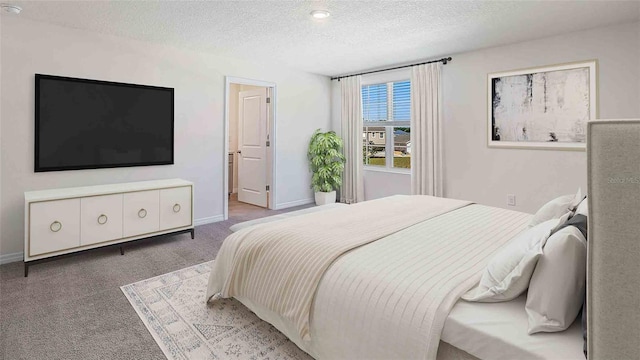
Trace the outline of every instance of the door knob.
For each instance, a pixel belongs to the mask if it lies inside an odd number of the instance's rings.
[[[242,153],[241,150],[238,150],[237,153],[240,154]]]

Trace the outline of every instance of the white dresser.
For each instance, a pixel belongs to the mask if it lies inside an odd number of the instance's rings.
[[[193,203],[193,183],[179,179],[161,180],[83,187],[45,190],[25,192],[25,239],[24,248],[25,276],[27,276],[29,266],[37,261],[63,255],[105,246],[120,244],[135,240],[173,233],[190,232],[194,238]]]

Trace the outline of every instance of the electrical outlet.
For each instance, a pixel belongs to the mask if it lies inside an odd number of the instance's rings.
[[[507,197],[507,205],[510,206],[516,206],[516,196],[513,194],[508,194]]]

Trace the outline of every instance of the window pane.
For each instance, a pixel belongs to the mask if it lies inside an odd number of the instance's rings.
[[[410,81],[404,81],[400,82],[393,82],[393,121],[410,121]]]
[[[385,146],[379,146],[375,145],[373,146],[368,146],[367,156],[368,160],[367,165],[374,166],[379,166],[386,167],[386,152]]]
[[[394,133],[394,156],[393,167],[398,168],[411,168],[411,150],[410,131],[410,127],[393,127]]]
[[[363,140],[366,144],[370,145],[381,146],[385,146],[385,141],[384,136],[378,136],[383,133],[384,135],[385,127],[379,126],[374,126],[372,127],[365,127],[364,129],[365,135],[363,136]]]
[[[362,95],[363,117],[364,121],[387,121],[387,84],[375,84],[373,85],[367,85],[362,87]]]
[[[384,127],[365,127],[363,133],[363,161],[365,165],[374,166],[386,166],[385,144],[385,140],[372,136],[381,130],[384,131]]]

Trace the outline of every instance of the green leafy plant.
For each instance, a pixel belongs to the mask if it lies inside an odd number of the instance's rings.
[[[336,190],[341,186],[342,180],[342,175],[344,168],[345,158],[342,153],[343,141],[335,132],[331,131],[322,133],[318,128],[311,138],[307,155],[310,163],[310,168],[313,173],[312,180],[312,189],[316,192],[330,192]]]

